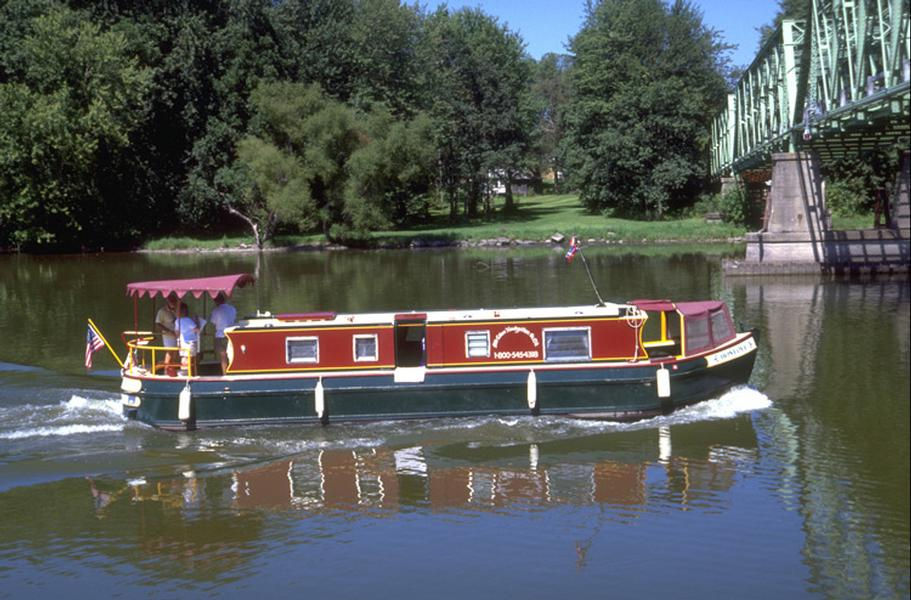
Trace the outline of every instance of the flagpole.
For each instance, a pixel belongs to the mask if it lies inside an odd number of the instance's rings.
[[[600,294],[595,283],[589,267],[586,260],[581,248],[579,246],[578,250],[589,279],[597,298],[599,302],[598,306],[604,306],[605,303]]]
[[[88,320],[88,324],[99,338],[100,338],[122,369],[126,367],[123,362],[112,348],[106,339],[101,333],[97,326],[94,323],[90,317]]]
[[[582,250],[581,245],[577,241],[577,236],[572,236],[570,244],[570,248],[566,255],[567,262],[571,262],[572,258],[575,253],[579,254],[581,258],[592,287],[599,302],[597,306],[605,306],[605,303],[601,296],[595,283],[586,259]]]

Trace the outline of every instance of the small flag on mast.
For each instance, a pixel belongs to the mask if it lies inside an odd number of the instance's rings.
[[[566,261],[569,263],[571,263],[576,253],[578,252],[579,248],[576,237],[574,235],[570,241],[570,245],[565,255]]]
[[[85,368],[92,368],[92,360],[94,352],[95,352],[104,346],[104,343],[100,336],[95,332],[91,325],[87,325],[85,359]]]

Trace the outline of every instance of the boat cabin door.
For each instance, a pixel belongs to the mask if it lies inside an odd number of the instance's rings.
[[[396,367],[395,380],[403,382],[422,382],[426,363],[426,314],[420,313],[409,313],[396,315],[394,324],[395,340],[395,361]]]

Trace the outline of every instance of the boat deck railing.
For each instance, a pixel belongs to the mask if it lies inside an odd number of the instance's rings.
[[[132,374],[177,375],[179,368],[181,376],[191,377],[195,375],[194,362],[186,353],[176,346],[155,345],[156,335],[150,331],[123,331],[122,338],[128,349],[128,356],[125,365],[125,371]],[[158,362],[169,353],[180,358],[179,362]]]

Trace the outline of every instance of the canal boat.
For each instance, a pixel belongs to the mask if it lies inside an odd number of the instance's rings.
[[[177,374],[161,361],[165,352],[178,350],[162,346],[152,332],[135,329],[121,334],[128,353],[122,362],[122,403],[126,415],[165,430],[184,430],[212,427],[486,415],[558,415],[615,420],[633,420],[667,413],[679,407],[718,396],[732,387],[748,383],[756,353],[755,331],[736,331],[727,306],[719,301],[634,300],[623,304],[599,301],[596,305],[489,309],[463,309],[361,313],[312,312],[275,314],[259,311],[226,329],[228,364],[224,374],[214,353],[209,360],[204,346],[197,370],[189,360]],[[126,291],[136,302],[146,296],[153,298],[171,295],[209,299],[254,282],[251,275],[242,274],[198,279],[130,283]],[[90,328],[102,338],[100,331],[90,320]]]

